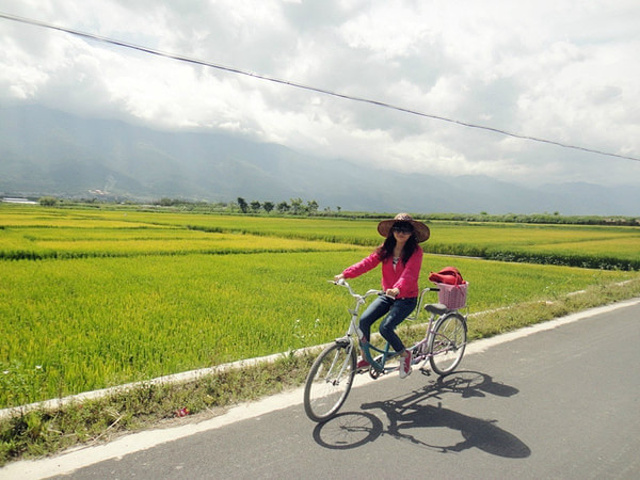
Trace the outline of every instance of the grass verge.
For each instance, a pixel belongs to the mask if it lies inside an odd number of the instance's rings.
[[[314,358],[309,355],[283,354],[278,360],[240,369],[229,369],[201,377],[197,380],[180,383],[143,383],[137,387],[119,392],[110,396],[68,404],[56,409],[41,409],[19,411],[13,416],[0,420],[0,466],[12,461],[54,454],[68,448],[81,445],[87,446],[108,441],[121,434],[151,428],[161,428],[175,423],[211,417],[224,413],[226,407],[246,401],[256,400],[302,384]]]
[[[12,461],[55,454],[71,447],[106,442],[122,434],[150,428],[158,428],[176,423],[198,420],[221,414],[231,405],[254,400],[302,385],[315,355],[283,354],[277,361],[236,370],[229,369],[188,382],[175,384],[142,384],[136,388],[120,392],[108,397],[69,404],[54,410],[44,409],[18,412],[14,415],[0,420],[0,466]],[[640,296],[640,277],[620,284],[594,286],[584,291],[548,301],[528,303],[474,315],[469,318],[469,340],[488,337],[590,308]],[[401,334],[407,341],[418,339],[424,328],[415,327],[403,327]]]

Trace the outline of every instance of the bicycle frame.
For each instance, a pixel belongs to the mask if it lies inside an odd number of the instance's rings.
[[[356,339],[364,358],[368,361],[371,366],[370,372],[372,376],[376,376],[386,371],[386,361],[400,354],[394,351],[390,352],[390,344],[386,341],[384,349],[379,348],[368,342],[363,341],[363,336],[357,325],[360,308],[366,303],[366,299],[373,295],[384,295],[384,292],[377,290],[368,290],[365,294],[361,295],[354,292],[350,285],[343,278],[334,284],[346,287],[351,295],[355,298],[356,303],[353,309],[349,309],[349,313],[351,314],[350,325],[345,338],[339,340],[347,340],[350,344],[350,351],[355,348]],[[424,298],[427,293],[433,291],[437,291],[440,289],[433,287],[426,287],[420,293],[416,307],[405,320],[415,321],[419,318],[424,302]],[[432,333],[432,327],[436,317],[433,313],[429,319],[426,337],[414,345],[408,350],[416,351],[418,347],[427,344]],[[417,360],[419,361],[426,361],[430,353],[426,353]],[[378,354],[374,357],[371,353],[372,351]]]
[[[345,336],[326,346],[313,363],[305,381],[304,400],[305,412],[310,419],[317,422],[323,422],[334,416],[344,403],[352,387],[354,376],[357,372],[356,355],[359,346],[364,358],[370,362],[369,373],[373,379],[388,371],[395,370],[399,367],[386,367],[387,360],[399,354],[391,351],[388,341],[383,349],[378,348],[365,341],[357,323],[360,316],[360,310],[370,296],[384,294],[378,290],[369,290],[364,295],[356,294],[344,279],[333,283],[347,288],[355,301],[355,307],[349,310],[351,317],[348,330]],[[407,318],[411,320],[417,320],[423,308],[431,313],[425,337],[410,348],[414,355],[413,364],[428,359],[434,372],[441,376],[451,373],[461,361],[466,343],[466,318],[457,311],[440,304],[424,304],[424,296],[427,292],[439,289],[430,287],[421,291],[415,310]],[[373,359],[371,352],[380,353]],[[454,357],[448,357],[451,352]]]
[[[379,290],[368,290],[365,294],[361,295],[354,292],[350,285],[344,280],[344,279],[332,283],[346,287],[351,295],[355,298],[355,304],[354,308],[348,310],[351,315],[349,328],[345,336],[341,339],[336,340],[337,342],[341,342],[345,341],[349,343],[349,353],[356,347],[356,340],[362,351],[364,351],[362,339],[363,336],[357,324],[360,315],[359,314],[360,308],[366,303],[366,299],[370,296],[384,294]]]

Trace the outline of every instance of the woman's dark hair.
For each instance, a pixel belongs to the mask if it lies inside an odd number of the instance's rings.
[[[397,242],[393,233],[394,228],[391,228],[387,237],[382,245],[376,250],[382,261],[393,255],[393,252]],[[401,254],[401,260],[405,265],[414,252],[418,247],[418,243],[414,234],[412,234],[407,240]],[[404,226],[404,224],[409,222],[399,222],[393,226]]]

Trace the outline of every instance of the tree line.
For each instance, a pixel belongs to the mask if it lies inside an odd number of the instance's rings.
[[[387,218],[389,214],[374,212],[356,212],[348,211],[342,212],[342,207],[338,206],[333,210],[327,206],[320,213],[318,201],[312,200],[304,201],[301,197],[277,203],[269,201],[247,200],[239,196],[236,201],[212,203],[205,201],[194,201],[176,198],[164,198],[151,202],[152,206],[172,207],[184,210],[196,210],[214,212],[240,212],[246,214],[270,213],[275,212],[282,215],[296,215],[347,216],[351,218],[370,219],[380,219]],[[616,226],[640,226],[640,216],[635,217],[616,215],[605,216],[593,215],[563,215],[559,212],[547,213],[516,214],[512,213],[504,214],[490,214],[484,211],[479,213],[413,213],[414,218],[424,221],[492,222],[503,223],[543,224],[597,225]],[[45,196],[38,199],[40,205],[49,207],[85,204],[96,206],[103,204],[140,205],[140,203],[132,200],[96,199],[73,199]]]
[[[275,209],[278,213],[283,214],[290,213],[296,215],[304,215],[317,213],[319,206],[318,202],[314,200],[310,200],[305,203],[301,198],[290,199],[290,202],[282,201],[276,204],[270,201],[266,201],[262,202],[255,200],[248,202],[242,197],[237,197],[237,203],[239,210],[243,213],[258,213],[262,211],[269,213]]]

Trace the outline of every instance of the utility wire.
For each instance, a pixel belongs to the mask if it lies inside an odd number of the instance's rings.
[[[150,54],[193,64],[217,69],[262,80],[285,85],[322,94],[354,101],[361,102],[436,120],[455,124],[466,127],[484,130],[515,138],[554,145],[566,148],[607,156],[636,161],[640,162],[640,158],[632,157],[564,143],[552,140],[515,133],[489,126],[470,123],[432,114],[422,112],[363,97],[358,97],[268,76],[235,68],[149,48],[106,37],[84,32],[39,21],[7,14],[0,12],[0,18],[64,32],[81,37]]]

